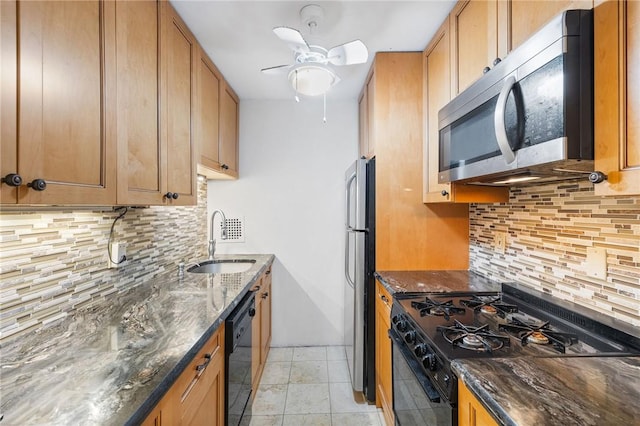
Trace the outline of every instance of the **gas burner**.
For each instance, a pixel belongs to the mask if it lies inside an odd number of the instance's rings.
[[[461,300],[460,304],[468,307],[474,309],[474,311],[492,315],[497,315],[502,318],[505,318],[508,313],[514,313],[519,311],[517,305],[507,304],[502,301],[501,297],[481,298],[477,296],[473,295],[471,299]]]
[[[438,302],[426,297],[424,301],[412,301],[411,306],[420,312],[420,317],[429,316],[443,316],[447,322],[450,318],[450,315],[461,314],[465,314],[465,310],[466,309],[454,306],[452,300],[450,300],[443,302]]]
[[[517,318],[512,317],[508,323],[499,325],[499,329],[504,330],[516,336],[520,339],[522,345],[525,346],[529,343],[540,344],[552,344],[554,348],[561,353],[565,353],[566,347],[571,345],[577,343],[578,339],[575,334],[558,332],[551,329],[550,323],[548,321],[541,324],[529,324],[522,321]]]
[[[498,350],[504,346],[509,344],[509,336],[496,334],[488,330],[489,324],[478,327],[464,325],[454,319],[455,325],[447,327],[438,325],[437,330],[442,332],[443,337],[454,346],[473,351],[490,353],[494,351]]]

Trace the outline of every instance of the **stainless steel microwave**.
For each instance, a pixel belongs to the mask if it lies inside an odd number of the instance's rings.
[[[585,177],[593,168],[593,17],[591,10],[570,10],[555,18],[439,111],[439,183],[456,181],[490,185],[511,185]]]

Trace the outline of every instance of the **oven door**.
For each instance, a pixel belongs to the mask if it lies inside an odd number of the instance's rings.
[[[392,329],[388,331],[392,342],[393,397],[393,409],[397,425],[408,426],[423,426],[427,425],[448,426],[457,424],[456,412],[445,396],[440,394],[431,382],[429,378],[422,370],[413,355],[396,332]]]

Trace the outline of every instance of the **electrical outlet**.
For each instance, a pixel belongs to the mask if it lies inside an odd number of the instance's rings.
[[[126,244],[119,242],[112,242],[110,248],[110,256],[108,260],[108,268],[117,268],[121,266],[125,263],[126,259]]]
[[[607,256],[606,249],[602,248],[592,247],[587,248],[586,267],[586,274],[591,277],[602,279],[606,279],[607,271]]]
[[[495,232],[494,235],[494,247],[495,251],[501,254],[504,254],[506,249],[506,233],[504,232]]]

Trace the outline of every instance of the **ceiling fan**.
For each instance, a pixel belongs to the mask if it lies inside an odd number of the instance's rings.
[[[286,43],[294,53],[294,63],[261,69],[264,74],[281,74],[288,71],[288,80],[296,92],[296,101],[298,93],[310,96],[315,96],[325,94],[327,90],[340,81],[340,79],[331,66],[342,66],[366,63],[368,59],[368,51],[362,40],[355,40],[334,47],[328,50],[320,46],[308,44],[300,32],[292,28],[282,26],[272,29],[276,36]],[[308,26],[310,30],[314,30],[323,16],[323,12],[319,5],[307,5],[301,9],[300,14],[303,22]]]

